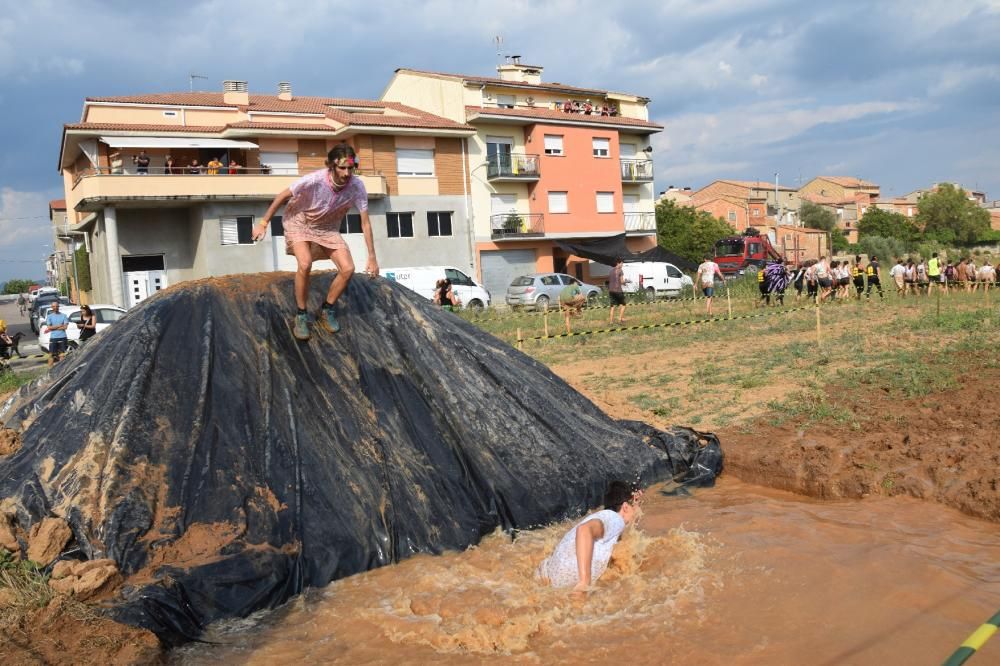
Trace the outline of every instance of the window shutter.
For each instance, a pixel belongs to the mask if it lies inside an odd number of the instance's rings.
[[[614,192],[597,192],[596,195],[597,213],[614,213]]]
[[[563,137],[560,135],[544,135],[544,148],[546,153],[561,154],[563,150]]]
[[[607,157],[609,154],[610,142],[608,138],[598,138],[596,137],[592,139],[593,156]]]
[[[399,175],[409,175],[434,176],[434,151],[429,149],[415,149],[397,148],[396,152],[397,160],[397,171]]]
[[[230,218],[220,218],[221,245],[235,245],[239,243],[237,219],[231,216]]]
[[[564,213],[568,212],[567,192],[549,192],[548,195],[549,213]]]

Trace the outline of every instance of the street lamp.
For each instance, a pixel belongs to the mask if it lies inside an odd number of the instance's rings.
[[[77,295],[75,302],[78,306],[81,302],[81,298],[78,272],[76,256],[76,251],[74,240],[72,236],[67,234],[68,235],[59,235],[58,238],[67,243],[71,255],[72,261],[74,279],[73,280],[74,287]],[[72,300],[72,291],[69,295]]]

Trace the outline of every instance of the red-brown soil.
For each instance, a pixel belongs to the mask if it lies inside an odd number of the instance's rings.
[[[963,389],[939,392],[913,399],[893,399],[878,389],[838,397],[828,394],[827,401],[846,408],[858,417],[860,429],[828,422],[806,426],[791,421],[777,427],[762,420],[718,432],[725,454],[726,472],[748,482],[825,498],[860,498],[870,495],[907,495],[951,506],[971,515],[993,521],[1000,521],[1000,394],[994,389],[1000,379],[1000,369],[978,369]]]

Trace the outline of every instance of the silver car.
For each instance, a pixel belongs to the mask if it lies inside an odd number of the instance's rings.
[[[594,302],[601,294],[601,288],[581,281],[569,275],[558,273],[539,273],[530,275],[521,276],[515,279],[508,288],[506,294],[506,302],[508,306],[541,309],[558,307],[559,295],[563,288],[571,284],[579,284],[582,292],[590,303]]]

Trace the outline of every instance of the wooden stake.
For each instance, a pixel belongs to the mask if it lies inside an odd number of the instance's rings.
[[[522,331],[520,327],[518,327],[517,330],[517,346],[519,350],[523,350],[523,344]]]
[[[544,313],[544,334],[547,338],[549,336],[548,319],[548,310],[546,309]]]
[[[729,289],[727,284],[726,286],[727,302],[728,313],[728,317],[731,321],[732,317],[732,307]]]
[[[941,293],[940,288],[937,292],[936,309],[936,315],[939,324],[940,322],[940,315]]]
[[[820,308],[817,301],[816,309],[815,307],[816,315],[816,322],[817,342],[818,346],[821,342],[821,321]]]

